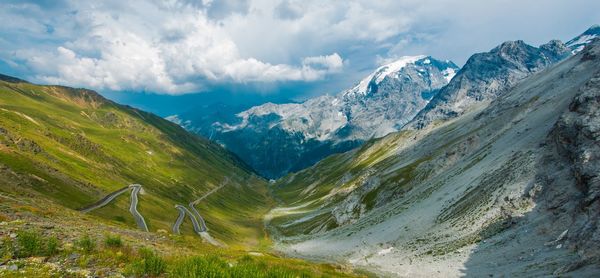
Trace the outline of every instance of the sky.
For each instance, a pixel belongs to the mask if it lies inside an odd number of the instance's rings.
[[[133,102],[148,99],[164,99],[147,95],[178,96],[188,94],[207,93],[218,98],[230,98],[242,94],[261,96],[281,101],[296,100],[327,93],[333,94],[350,87],[379,65],[407,55],[428,55],[462,65],[472,53],[487,51],[503,41],[521,39],[532,45],[538,45],[553,39],[569,40],[594,24],[600,23],[600,0],[432,0],[330,1],[308,0],[118,0],[92,1],[60,0],[5,0],[0,3],[0,72],[43,84],[57,84],[95,89],[104,94]]]

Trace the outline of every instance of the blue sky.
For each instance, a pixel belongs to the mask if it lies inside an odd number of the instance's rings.
[[[345,1],[289,0],[176,0],[36,1],[5,0],[0,3],[0,72],[20,77],[34,82],[91,88],[118,99],[141,100],[145,95],[139,92],[169,95],[197,93],[222,94],[228,98],[243,94],[262,96],[268,100],[301,99],[325,93],[335,93],[350,86],[379,65],[405,55],[431,55],[439,59],[449,59],[461,66],[472,53],[486,51],[506,40],[522,39],[536,46],[552,39],[568,40],[600,21],[600,1],[592,0],[476,0],[454,1],[447,0]]]

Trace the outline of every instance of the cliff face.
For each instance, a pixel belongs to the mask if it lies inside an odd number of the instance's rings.
[[[557,221],[568,223],[564,239],[567,246],[578,254],[581,260],[563,267],[559,272],[565,272],[586,264],[600,262],[600,221],[598,217],[600,212],[600,73],[587,83],[569,106],[569,111],[565,113],[557,123],[550,143],[554,145],[557,151],[556,156],[550,156],[554,169],[559,170],[540,177],[549,183],[545,192],[547,200],[546,209],[559,217]],[[585,54],[582,59],[595,59],[600,53],[597,48]]]

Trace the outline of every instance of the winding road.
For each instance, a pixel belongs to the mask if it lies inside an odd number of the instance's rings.
[[[194,201],[189,203],[191,210],[182,205],[176,204],[175,208],[180,212],[172,228],[174,233],[179,234],[180,232],[180,227],[184,220],[186,213],[192,222],[193,228],[196,233],[210,243],[214,245],[222,245],[208,234],[208,229],[205,221],[196,208],[195,205],[229,183],[229,179],[227,176],[224,181],[217,187],[213,189]],[[142,189],[142,185],[138,184],[131,184],[127,186],[111,193],[110,193],[100,200],[80,210],[81,212],[86,213],[105,206],[122,194],[131,189],[130,202],[130,206],[129,210],[133,217],[139,229],[148,232],[148,228],[144,218],[137,209],[138,203],[139,202],[138,195]]]
[[[130,206],[129,212],[132,214],[137,225],[141,230],[148,232],[148,229],[144,218],[137,209],[138,201],[138,194],[142,188],[142,185],[136,184],[130,184],[130,185],[113,192],[93,204],[86,207],[80,210],[81,212],[86,213],[105,206],[116,198],[130,189],[131,189]]]
[[[179,216],[183,215],[187,214],[189,218],[192,222],[193,228],[196,233],[200,233],[203,232],[203,231],[196,218],[187,208],[181,205],[176,205],[175,208],[179,210]],[[178,218],[174,226],[173,225],[173,230],[179,230],[179,225],[180,227],[182,220],[183,222],[183,218],[181,218],[181,222],[179,217]]]
[[[211,190],[205,194],[201,197],[192,202],[189,203],[189,206],[200,223],[202,229],[201,230],[202,232],[206,232],[209,230],[208,229],[205,222],[203,218],[195,207],[195,205],[199,203],[201,201],[206,198],[210,195],[222,188],[229,183],[229,177],[226,177],[224,181],[217,187]]]
[[[195,207],[194,208],[194,203],[190,203],[189,205],[194,214],[194,215],[197,219],[200,225],[201,231],[202,232],[207,232],[208,230],[205,222],[203,218],[199,213]]]
[[[127,186],[120,189],[109,194],[100,200],[93,204],[80,210],[81,212],[86,213],[90,212],[91,211],[102,207],[106,205],[116,198],[117,197],[130,189],[130,188],[131,187]]]
[[[178,217],[175,222],[172,229],[174,234],[180,234],[180,226],[182,223],[184,219],[186,214],[184,210],[177,205],[176,204],[175,208],[178,209],[179,213]]]
[[[204,199],[218,190],[224,187],[229,182],[229,178],[225,178],[225,180],[217,187],[211,190],[199,198],[194,201],[189,203],[190,210],[182,205],[176,205],[175,207],[179,212],[178,218],[176,220],[172,228],[174,233],[179,234],[180,232],[180,227],[184,219],[186,214],[192,222],[193,228],[195,232],[208,242],[214,245],[221,246],[222,244],[214,239],[208,233],[208,229],[205,221],[198,211],[195,207],[195,205]]]
[[[130,198],[131,202],[129,211],[133,216],[135,220],[138,227],[144,231],[148,232],[147,224],[146,223],[144,218],[139,212],[137,209],[138,199],[138,194],[142,188],[142,186],[138,184],[133,184],[128,186],[133,189]]]

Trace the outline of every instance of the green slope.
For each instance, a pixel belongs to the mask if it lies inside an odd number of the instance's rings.
[[[40,195],[70,209],[79,209],[96,201],[111,192],[133,183],[143,184],[144,193],[140,196],[139,210],[144,216],[151,232],[161,229],[169,231],[178,214],[174,204],[185,205],[208,192],[228,178],[231,182],[201,202],[197,207],[206,219],[212,236],[231,244],[255,244],[265,237],[262,227],[261,217],[270,205],[264,180],[256,176],[242,162],[219,146],[187,132],[178,126],[152,114],[109,101],[93,91],[56,86],[39,86],[16,79],[5,77],[0,79],[0,166],[3,170],[0,182],[0,190],[9,193]],[[123,222],[132,229],[136,226],[129,212],[129,193],[119,197],[112,203],[91,213],[116,223]],[[181,228],[183,232],[191,232],[191,224],[186,220]]]

